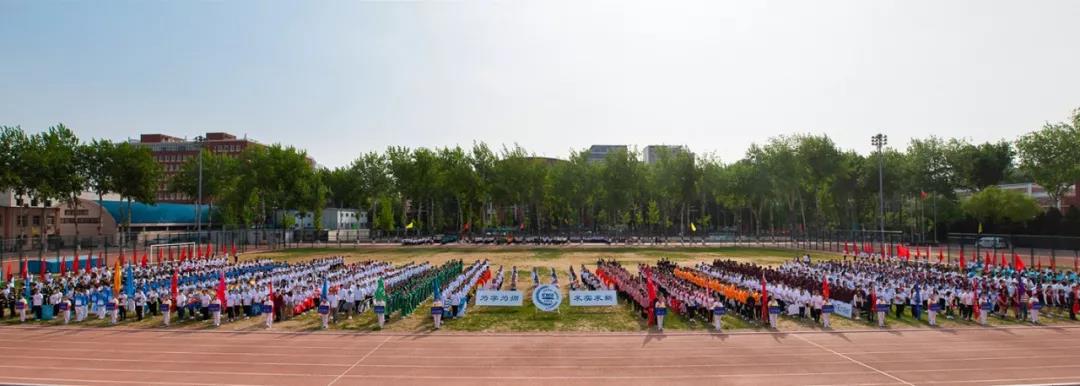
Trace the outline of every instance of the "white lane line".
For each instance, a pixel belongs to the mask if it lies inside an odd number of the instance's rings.
[[[359,359],[351,366],[327,384],[331,386],[333,385],[350,371],[356,367],[364,360],[376,351],[392,338],[388,336],[381,342],[369,352]]]
[[[45,385],[54,386],[67,385],[106,384],[125,384],[148,385],[181,385],[204,386],[259,386],[261,385],[241,384],[207,383],[196,383],[188,382],[178,383],[150,381],[134,381],[112,380],[92,380],[61,378],[20,377],[0,376],[0,382],[5,384],[10,383],[17,383],[21,385]],[[26,383],[21,380],[26,380],[42,382],[48,383]],[[61,384],[56,382],[75,382],[70,384]],[[20,382],[9,382],[6,380],[20,380]]]
[[[915,385],[893,375],[845,355],[809,340],[799,335],[792,335],[796,338],[828,352],[841,357],[861,366],[874,371],[903,384],[910,386],[914,386]]]

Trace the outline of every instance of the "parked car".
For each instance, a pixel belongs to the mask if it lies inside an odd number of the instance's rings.
[[[1009,243],[1007,239],[1000,237],[989,236],[987,237],[981,237],[977,239],[976,244],[979,248],[986,249],[1009,249]]]

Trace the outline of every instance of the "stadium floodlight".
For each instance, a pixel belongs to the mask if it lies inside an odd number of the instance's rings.
[[[879,229],[882,242],[885,242],[884,215],[883,163],[884,157],[883,148],[887,143],[887,136],[883,134],[879,133],[872,137],[872,145],[877,148],[879,163]]]

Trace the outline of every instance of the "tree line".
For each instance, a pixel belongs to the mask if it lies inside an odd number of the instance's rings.
[[[290,222],[281,209],[312,213],[318,225],[324,207],[350,207],[365,210],[375,231],[394,232],[407,228],[415,235],[489,230],[540,233],[621,232],[640,235],[670,235],[732,231],[751,234],[829,230],[853,231],[878,229],[878,162],[883,163],[886,228],[925,239],[951,231],[1024,232],[1080,235],[1080,212],[1075,208],[1053,208],[1045,213],[1025,194],[997,189],[997,184],[1034,181],[1057,201],[1080,179],[1080,113],[1077,109],[1065,121],[1049,123],[1014,140],[982,143],[934,137],[913,139],[902,148],[890,147],[866,154],[838,147],[828,136],[803,134],[780,136],[750,147],[741,159],[725,162],[714,156],[661,148],[654,162],[645,163],[638,149],[615,150],[598,162],[590,162],[588,150],[572,151],[565,160],[537,157],[519,145],[494,149],[483,142],[463,147],[422,148],[391,147],[381,152],[367,152],[344,167],[318,168],[310,164],[304,151],[282,145],[252,146],[235,157],[205,151],[187,161],[173,179],[165,180],[148,149],[134,144],[96,140],[83,143],[63,124],[30,136],[19,128],[4,127],[0,137],[3,167],[0,186],[30,200],[72,201],[82,191],[117,193],[129,201],[152,203],[158,185],[194,197],[199,193],[199,166],[201,158],[202,181],[201,200],[212,209],[207,225],[251,227]]]
[[[58,203],[65,203],[74,209],[73,213],[75,224],[79,223],[79,196],[85,192],[95,192],[99,198],[109,193],[117,194],[128,203],[127,218],[116,219],[120,226],[130,227],[130,207],[132,202],[154,203],[156,189],[161,180],[161,170],[148,149],[125,142],[116,143],[106,140],[81,141],[67,126],[60,124],[38,133],[28,134],[19,127],[0,126],[0,190],[12,192],[15,206],[23,208],[16,222],[19,228],[18,245],[20,252],[35,236],[40,238],[39,258],[44,253],[48,235],[45,231],[49,217],[46,210]],[[31,225],[41,227],[40,235],[31,235],[27,231]],[[31,224],[29,211],[39,210],[36,224]],[[101,220],[99,211],[97,236],[101,235]],[[80,239],[79,227],[75,227],[76,239]],[[77,252],[82,243],[76,243]]]

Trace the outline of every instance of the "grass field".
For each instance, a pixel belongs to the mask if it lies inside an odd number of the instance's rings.
[[[470,305],[466,317],[444,321],[443,330],[479,332],[605,332],[642,331],[646,329],[645,320],[623,299],[614,307],[570,307],[564,287],[564,301],[557,312],[540,312],[533,306],[529,298],[532,288],[531,269],[537,267],[543,282],[547,282],[550,270],[555,269],[564,284],[570,267],[577,269],[583,264],[594,270],[597,259],[616,259],[633,272],[638,262],[654,264],[658,259],[664,258],[686,265],[718,259],[730,259],[775,265],[792,258],[801,252],[791,250],[766,248],[700,247],[578,247],[472,247],[462,246],[440,247],[381,247],[294,249],[243,255],[244,259],[271,258],[276,260],[297,261],[330,256],[344,256],[347,262],[369,260],[389,261],[396,264],[427,261],[437,265],[452,259],[461,259],[468,263],[486,257],[491,263],[493,272],[503,264],[509,281],[511,266],[518,269],[518,287],[525,296],[523,307],[487,307]],[[398,332],[430,331],[434,326],[428,311],[430,300],[409,316],[391,315],[383,330]],[[330,326],[332,330],[379,331],[375,316],[369,312],[349,319],[342,318]],[[312,311],[274,325],[275,330],[313,331],[321,329],[319,316]],[[711,330],[711,324],[698,320],[687,320],[670,313],[665,322],[666,331]],[[758,321],[748,321],[729,313],[722,318],[725,330],[764,330],[764,326]],[[779,331],[793,331],[821,329],[811,320],[783,316],[779,321]],[[235,331],[252,331],[265,329],[262,318],[251,318],[225,323],[217,329]],[[900,319],[890,315],[887,324],[889,328],[930,328],[924,315],[921,321],[916,321],[909,315]],[[863,320],[852,320],[834,315],[832,322],[834,330],[873,328],[877,326]],[[134,328],[162,328],[161,316],[138,321],[132,317],[119,325]],[[207,329],[214,328],[208,321],[188,320],[176,322],[175,318],[169,329]],[[938,317],[939,325],[944,328],[974,326],[974,323]],[[1042,317],[1043,323],[1053,325],[1077,323],[1058,315],[1055,317]],[[92,316],[80,327],[110,327],[109,322]],[[1016,320],[990,317],[988,321],[992,326],[1020,325]],[[842,256],[834,254],[811,253],[815,259],[836,259]],[[1,324],[18,324],[17,319],[5,318]],[[60,324],[58,320],[44,322],[30,322],[36,324]]]

